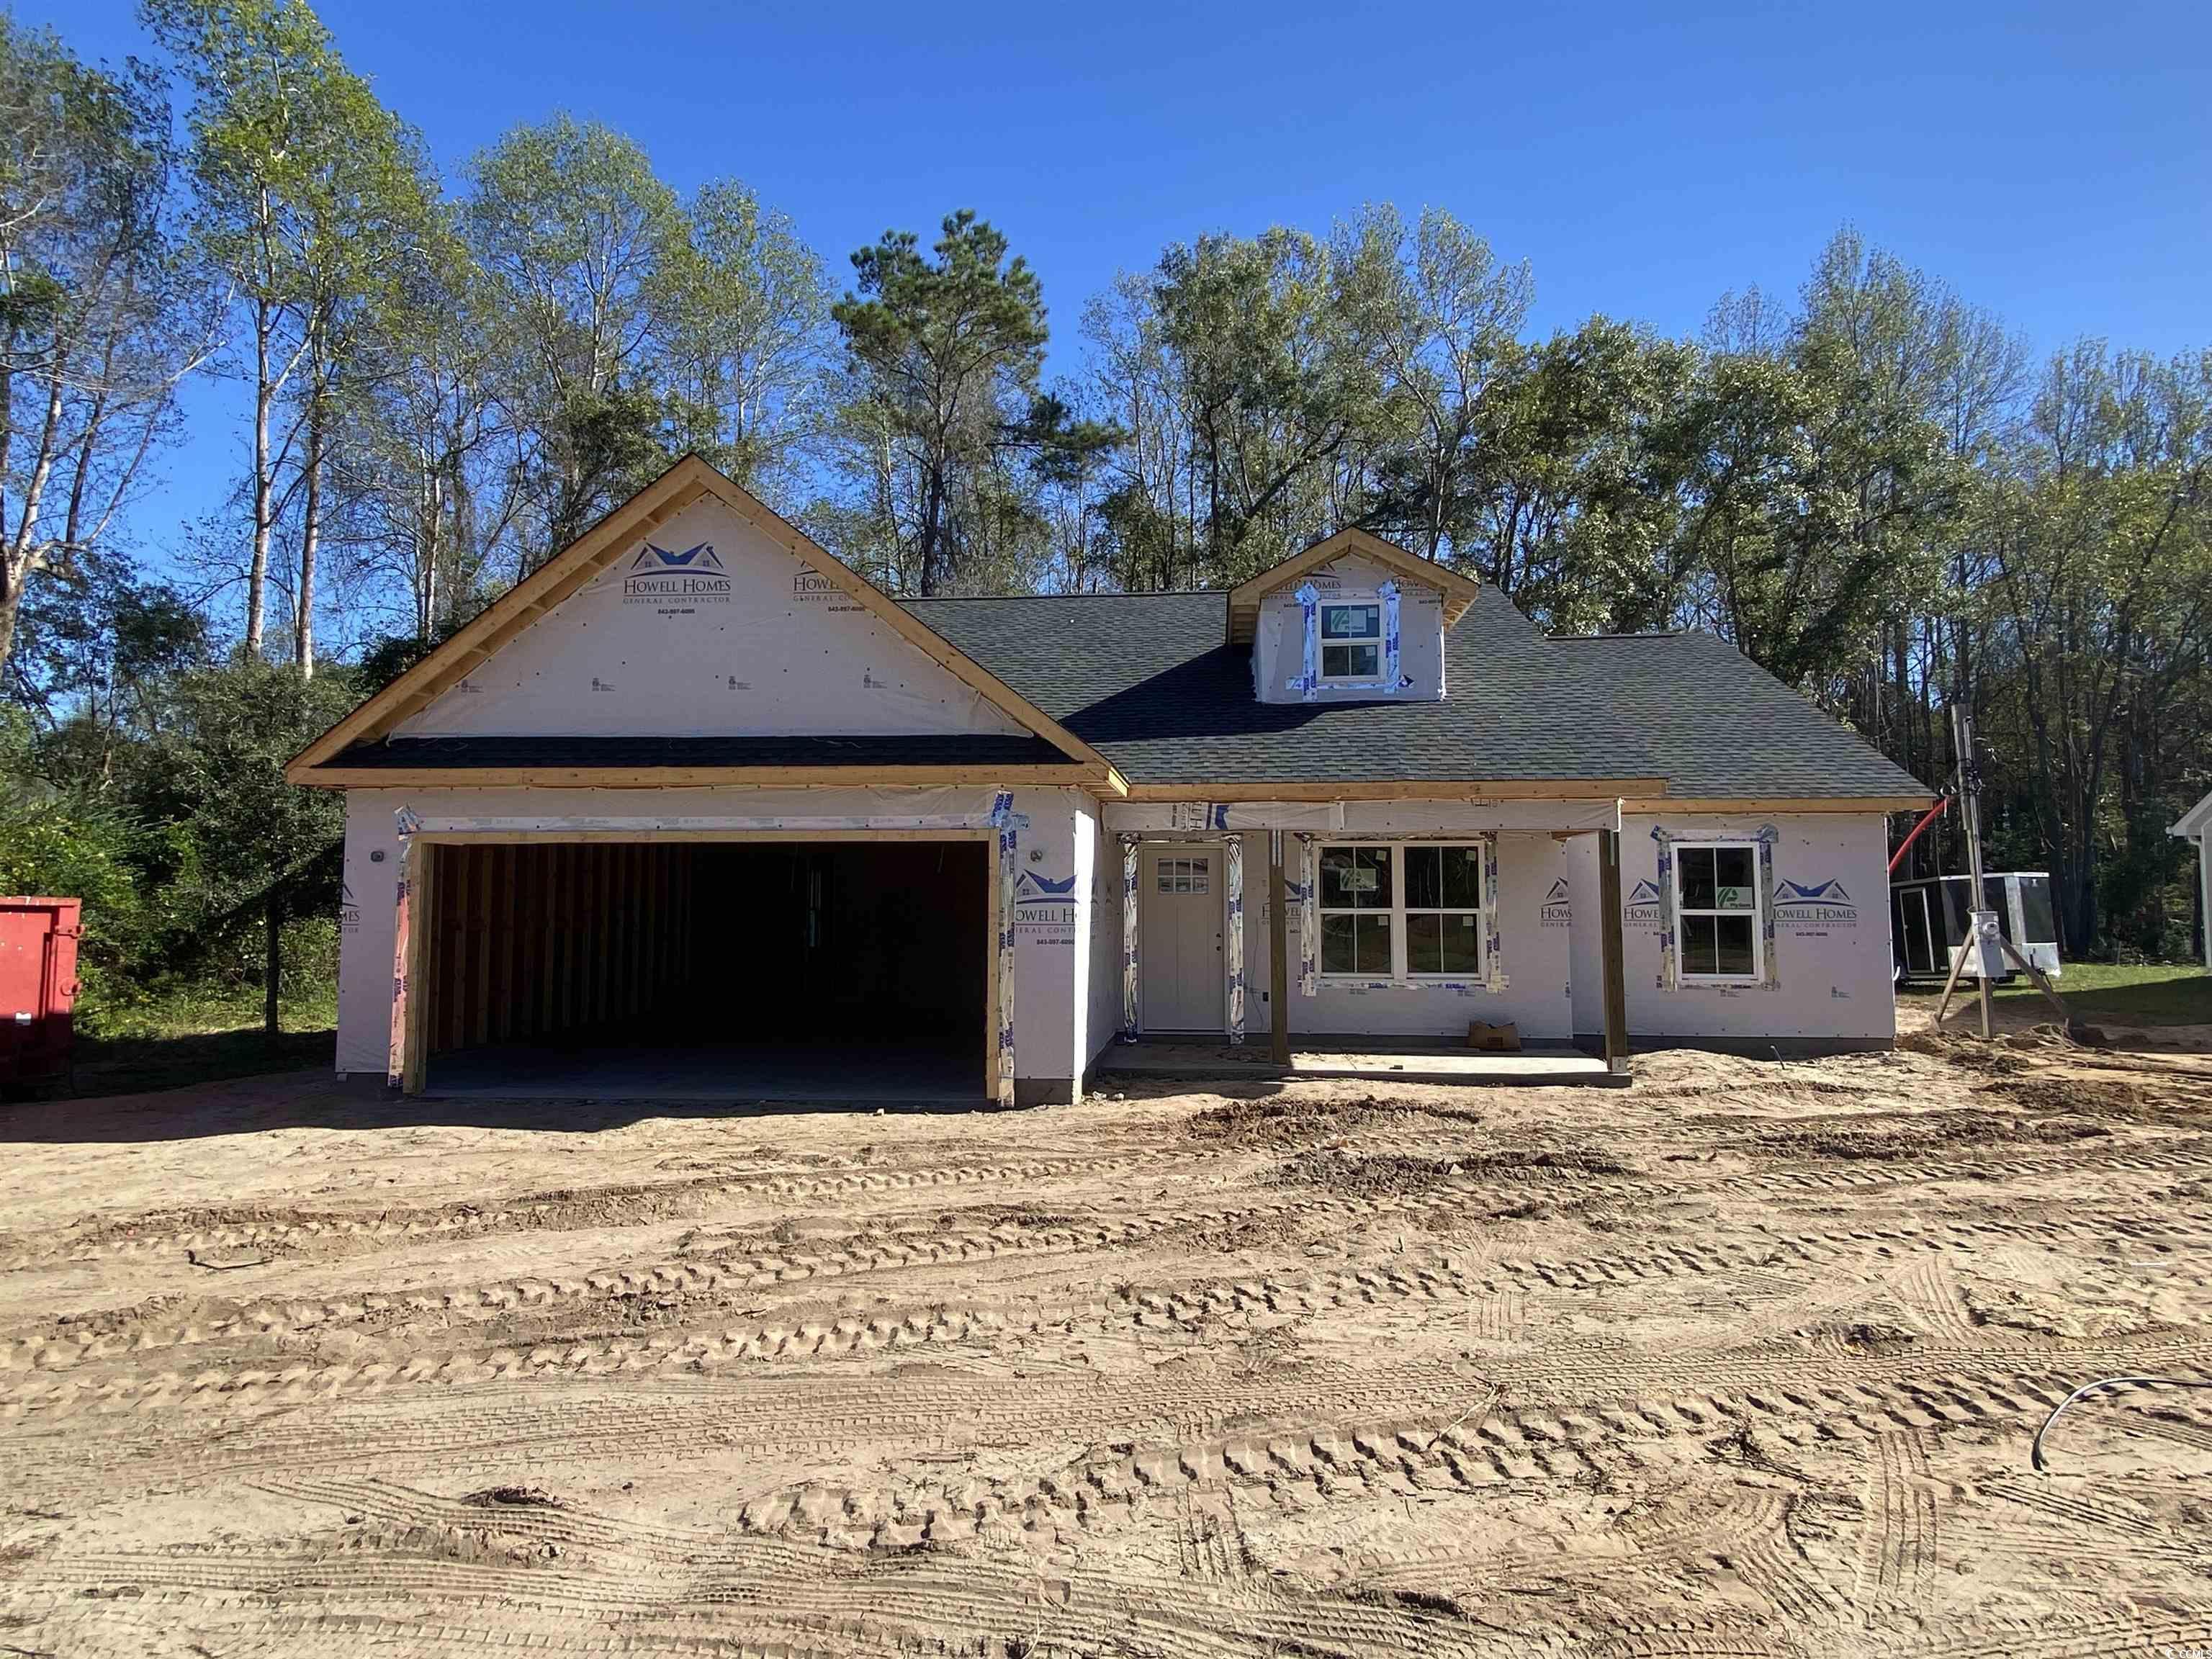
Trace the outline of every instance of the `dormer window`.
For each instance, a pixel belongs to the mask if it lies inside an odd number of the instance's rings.
[[[1381,673],[1382,624],[1381,605],[1377,604],[1325,604],[1320,607],[1321,682],[1374,682]]]

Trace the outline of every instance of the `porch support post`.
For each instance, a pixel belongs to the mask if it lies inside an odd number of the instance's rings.
[[[1122,886],[1122,1025],[1119,1040],[1128,1044],[1138,1042],[1139,1032],[1139,929],[1138,887],[1139,870],[1139,838],[1133,833],[1121,836]]]
[[[1244,975],[1243,854],[1242,836],[1232,832],[1224,839],[1227,920],[1224,957],[1229,1042],[1233,1045],[1243,1045],[1246,1034],[1246,987]]]
[[[1286,1070],[1290,1064],[1291,1046],[1288,1030],[1289,982],[1287,956],[1286,884],[1284,864],[1285,832],[1279,829],[1269,831],[1269,951],[1271,1030],[1271,1057],[1275,1066]]]
[[[1599,896],[1604,1020],[1604,1057],[1609,1073],[1626,1073],[1628,1068],[1628,1045],[1625,987],[1625,948],[1620,879],[1620,831],[1615,828],[1599,830]]]
[[[435,848],[420,841],[404,823],[400,830],[396,902],[394,986],[387,1085],[409,1096],[420,1095],[426,1087],[430,992],[428,973],[432,956],[431,910]]]

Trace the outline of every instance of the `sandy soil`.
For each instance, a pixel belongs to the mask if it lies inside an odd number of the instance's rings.
[[[0,1139],[0,1655],[641,1653],[820,1655],[2119,1654],[2212,1645],[2212,1390],[2142,1390],[2077,1406],[2051,1434],[2052,1472],[2030,1471],[2029,1437],[2067,1389],[2112,1373],[2212,1377],[2212,1060],[2013,1044],[1777,1065],[1675,1053],[1640,1061],[1636,1089],[1474,1091],[1311,1082],[1224,1096],[1168,1091],[1032,1114],[632,1117],[548,1103],[517,1123],[362,1103],[318,1077],[276,1078],[174,1095],[9,1109]]]

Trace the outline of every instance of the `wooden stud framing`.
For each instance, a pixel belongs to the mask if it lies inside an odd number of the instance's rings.
[[[531,1040],[557,1030],[640,1015],[690,959],[692,872],[677,849],[701,843],[983,842],[985,848],[984,1098],[998,1099],[1000,991],[997,957],[1000,867],[997,831],[988,828],[888,830],[538,830],[512,832],[421,831],[411,836],[407,855],[415,861],[410,923],[409,997],[403,1031],[403,1089],[420,1094],[434,1054],[489,1041]],[[544,860],[526,878],[521,850],[543,848]]]

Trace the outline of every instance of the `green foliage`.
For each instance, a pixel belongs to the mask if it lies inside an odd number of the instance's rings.
[[[126,994],[127,973],[142,955],[147,918],[132,856],[133,829],[111,808],[97,801],[53,795],[43,797],[18,789],[0,800],[0,893],[78,897],[82,902],[79,951],[83,1004],[91,1018]]]
[[[9,671],[19,613],[50,574],[70,575],[101,550],[147,457],[173,429],[175,385],[210,349],[204,289],[179,253],[171,223],[176,211],[165,89],[158,76],[134,61],[114,71],[85,66],[56,38],[0,13],[0,675]]]
[[[1040,283],[1022,258],[1010,259],[1006,237],[966,210],[947,216],[927,257],[912,232],[893,232],[853,255],[856,290],[831,308],[847,343],[848,424],[870,484],[866,524],[872,563],[891,586],[927,595],[962,586],[990,589],[1018,581],[1036,562],[1044,523],[1019,473],[1021,451],[1061,452],[1094,435],[1069,428],[1060,404],[1040,405],[1037,392],[1048,329]]]
[[[143,0],[143,17],[191,94],[180,152],[158,72],[87,68],[56,39],[0,14],[0,766],[20,867],[99,895],[102,1000],[177,995],[176,974],[204,975],[222,1000],[321,968],[336,872],[337,802],[284,787],[280,763],[357,693],[387,683],[680,453],[695,450],[804,522],[840,557],[896,593],[1225,586],[1352,524],[1492,582],[1549,630],[1713,630],[1933,782],[1952,769],[1946,715],[1962,702],[1980,717],[1991,849],[2001,863],[2052,870],[2069,954],[2172,952],[2200,925],[2172,817],[2212,783],[2212,356],[2160,361],[2087,342],[2029,377],[2021,343],[1939,283],[1844,230],[1786,304],[1753,290],[1722,297],[1701,339],[1670,339],[1612,316],[1531,338],[1532,276],[1446,211],[1366,207],[1321,234],[1285,226],[1176,240],[1085,309],[1080,372],[1045,386],[1048,319],[1038,274],[971,210],[859,250],[842,301],[789,218],[732,179],[680,197],[622,132],[562,113],[509,131],[473,159],[449,200],[420,140],[349,69],[308,0]],[[236,501],[171,586],[144,580],[109,539],[141,466],[175,430],[174,384],[212,350],[216,291],[229,295],[239,377],[251,386],[252,452]],[[246,568],[243,661],[219,667],[204,600]],[[265,667],[264,613],[289,604],[295,671]],[[319,615],[359,669],[311,680]],[[1960,862],[1953,831],[1939,827],[1912,854],[1919,873]]]

